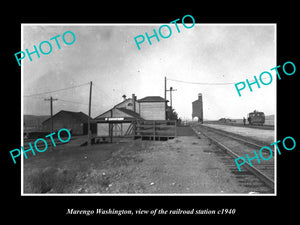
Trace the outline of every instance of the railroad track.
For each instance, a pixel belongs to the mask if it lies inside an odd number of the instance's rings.
[[[241,180],[241,184],[246,179],[248,180],[247,185],[251,188],[251,176],[258,178],[261,184],[254,182],[253,188],[260,189],[265,193],[274,193],[274,157],[266,161],[261,159],[259,164],[256,159],[252,159],[252,166],[247,162],[241,166],[241,173],[237,167],[234,159],[241,157],[245,157],[246,159],[246,154],[248,154],[250,158],[254,157],[254,151],[258,151],[263,146],[257,143],[232,135],[217,129],[206,127],[201,125],[197,125],[192,127],[196,134],[200,137],[202,135],[208,138],[212,142],[222,149],[224,154],[230,155],[231,159],[221,156],[226,160],[226,164],[230,166],[230,170]],[[262,152],[263,157],[268,158],[270,155],[266,152]],[[259,188],[260,185],[263,185],[268,188]],[[215,154],[223,154],[219,152]]]
[[[223,135],[240,142],[244,144],[246,144],[257,149],[258,150],[264,146],[266,146],[270,144],[270,143],[265,142],[257,140],[254,139],[249,137],[247,138],[244,137],[238,134],[232,133],[224,130],[220,130],[216,128],[205,126],[205,129],[207,129],[217,133]],[[273,149],[272,152],[274,152]]]
[[[248,124],[244,125],[240,123],[226,123],[214,122],[206,121],[203,123],[208,124],[216,124],[221,125],[232,126],[236,126],[248,128],[262,129],[267,130],[274,130],[275,126],[273,125],[250,125]]]

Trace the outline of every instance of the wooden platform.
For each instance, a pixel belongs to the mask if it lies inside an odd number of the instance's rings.
[[[134,132],[134,139],[138,138],[150,140],[159,140],[157,141],[171,139],[176,137],[177,135],[177,124],[175,120],[169,121],[171,120],[141,120],[136,122]]]

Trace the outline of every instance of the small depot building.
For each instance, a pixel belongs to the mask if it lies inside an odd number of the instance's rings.
[[[125,108],[112,108],[112,109],[96,117],[95,120],[97,124],[97,136],[122,136],[131,135],[132,133],[133,125],[132,125],[134,121],[142,119],[138,114],[132,111]]]
[[[97,124],[97,136],[128,136],[133,135],[134,128],[134,124],[136,121],[147,120],[166,120],[166,100],[159,96],[150,96],[137,100],[137,98],[133,93],[132,98],[124,98],[124,100],[109,110],[105,112],[94,118],[94,120]]]

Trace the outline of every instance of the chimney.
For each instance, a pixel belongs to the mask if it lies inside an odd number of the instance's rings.
[[[198,99],[201,100],[202,100],[202,94],[200,92],[198,95]]]
[[[135,94],[132,94],[133,110],[135,113],[136,111],[136,98]]]

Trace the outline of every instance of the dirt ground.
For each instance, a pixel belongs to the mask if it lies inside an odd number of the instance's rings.
[[[116,194],[204,194],[247,193],[254,190],[250,190],[240,185],[226,165],[213,152],[214,148],[208,140],[204,138],[199,139],[190,128],[180,128],[178,132],[179,137],[166,141],[150,141],[134,140],[122,143],[103,144],[99,144],[91,146],[79,147],[74,146],[75,142],[61,146],[57,146],[53,152],[45,152],[25,160],[24,171],[24,193],[73,193]]]

